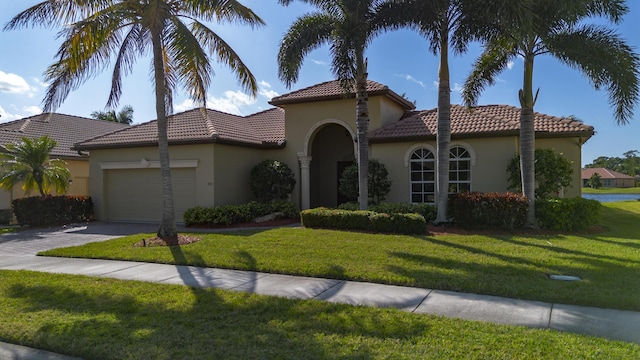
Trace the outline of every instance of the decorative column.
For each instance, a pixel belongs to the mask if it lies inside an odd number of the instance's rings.
[[[301,204],[301,210],[305,210],[310,208],[310,165],[312,160],[312,156],[305,156],[304,153],[298,153],[298,159],[300,163],[300,172]]]

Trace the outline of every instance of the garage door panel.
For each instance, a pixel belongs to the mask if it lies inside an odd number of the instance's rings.
[[[109,170],[106,177],[107,219],[113,221],[145,221],[160,222],[162,214],[162,191],[160,169],[119,169],[117,170]],[[183,222],[182,216],[185,210],[195,206],[195,169],[190,168],[186,169],[172,169],[171,173],[174,198],[174,205],[176,212],[176,221]]]

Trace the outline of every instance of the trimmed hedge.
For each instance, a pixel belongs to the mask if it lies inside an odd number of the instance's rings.
[[[196,225],[203,226],[207,226],[230,225],[236,223],[250,222],[255,218],[278,212],[282,212],[284,218],[298,218],[300,212],[292,202],[279,202],[265,203],[251,202],[246,204],[234,205],[228,205],[216,207],[198,207],[187,209],[183,215],[184,221],[186,226],[192,226]]]
[[[449,198],[449,214],[452,216],[454,224],[466,228],[476,228],[499,227],[510,230],[522,227],[525,223],[528,206],[527,198],[523,195],[512,193],[494,193],[464,192],[466,193],[452,194]]]
[[[368,231],[386,233],[409,234],[424,234],[426,231],[426,222],[423,216],[419,214],[393,214],[379,213],[372,211],[349,210],[320,208],[305,210],[300,213],[302,225],[309,228],[322,228],[342,230]]]
[[[536,200],[536,218],[539,225],[543,228],[562,231],[578,231],[586,229],[597,224],[599,219],[602,206],[599,201],[575,197],[577,198],[549,199],[544,199]]]
[[[427,204],[394,203],[382,203],[370,205],[369,210],[374,212],[392,214],[390,213],[403,214],[416,213],[422,215],[427,222],[435,220],[437,213],[437,209],[435,205]],[[349,203],[344,203],[338,206],[338,209],[347,210],[359,210],[359,204],[354,202],[347,202]]]
[[[20,225],[37,226],[57,225],[78,222],[82,222],[91,220],[93,216],[93,206],[92,199],[87,196],[47,196],[43,197],[30,197],[12,200],[12,208],[17,220]]]

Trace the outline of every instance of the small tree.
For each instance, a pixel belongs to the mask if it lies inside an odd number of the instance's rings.
[[[597,173],[593,173],[595,174],[592,174],[587,183],[588,186],[595,189],[600,189],[598,188],[602,187],[601,175]]]
[[[372,159],[369,160],[368,183],[368,196],[370,204],[378,204],[384,200],[389,192],[391,187],[391,182],[388,178],[388,172],[385,165],[376,160]],[[358,169],[357,164],[354,164],[346,168],[345,168],[339,181],[339,193],[350,199],[356,199],[359,193],[358,180]]]
[[[571,182],[573,173],[572,164],[561,154],[555,152],[551,149],[536,149],[534,154],[535,162],[535,182],[536,186],[535,190],[536,198],[546,198],[555,196],[560,193],[561,188],[571,186]],[[522,187],[520,165],[520,156],[517,155],[510,160],[507,169],[509,176],[509,189],[515,191],[520,191]]]
[[[258,201],[267,203],[276,200],[286,199],[293,190],[296,183],[292,170],[284,163],[274,160],[265,160],[253,167],[250,173],[250,187],[254,196]]]
[[[0,152],[0,166],[3,171],[0,177],[0,187],[10,190],[18,183],[23,183],[22,189],[28,194],[34,189],[38,190],[41,196],[49,195],[52,185],[58,194],[64,194],[68,190],[69,184],[70,172],[66,167],[66,162],[60,159],[49,159],[49,154],[53,148],[57,145],[56,141],[46,136],[36,139],[22,138],[22,142],[18,143],[10,143],[1,147]]]
[[[115,110],[103,111],[95,111],[90,114],[92,118],[105,121],[116,122],[124,124],[131,125],[133,121],[133,116],[134,110],[131,105],[125,105],[117,114]]]

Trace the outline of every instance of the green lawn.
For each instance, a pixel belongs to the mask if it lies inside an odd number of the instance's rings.
[[[640,187],[626,188],[603,188],[595,189],[587,187],[588,188],[582,188],[582,193],[595,194],[640,194]]]
[[[44,255],[117,259],[214,267],[375,282],[494,295],[551,302],[640,311],[640,232],[637,227],[640,216],[640,201],[606,203],[603,213],[602,225],[606,230],[591,234],[519,235],[491,235],[401,236],[344,232],[338,231],[285,228],[262,231],[258,230],[213,234],[200,234],[203,240],[194,244],[174,248],[160,247],[143,248],[131,246],[136,242],[153,234],[144,234],[76,247],[47,251]],[[549,279],[548,274],[574,275],[583,278],[581,282],[565,282]]]
[[[294,359],[463,359],[640,359],[640,345],[554,331],[505,326],[406,313],[397,310],[360,307],[309,300],[305,301],[210,289],[196,289],[182,286],[22,271],[0,271],[0,340],[80,357],[87,359]]]

